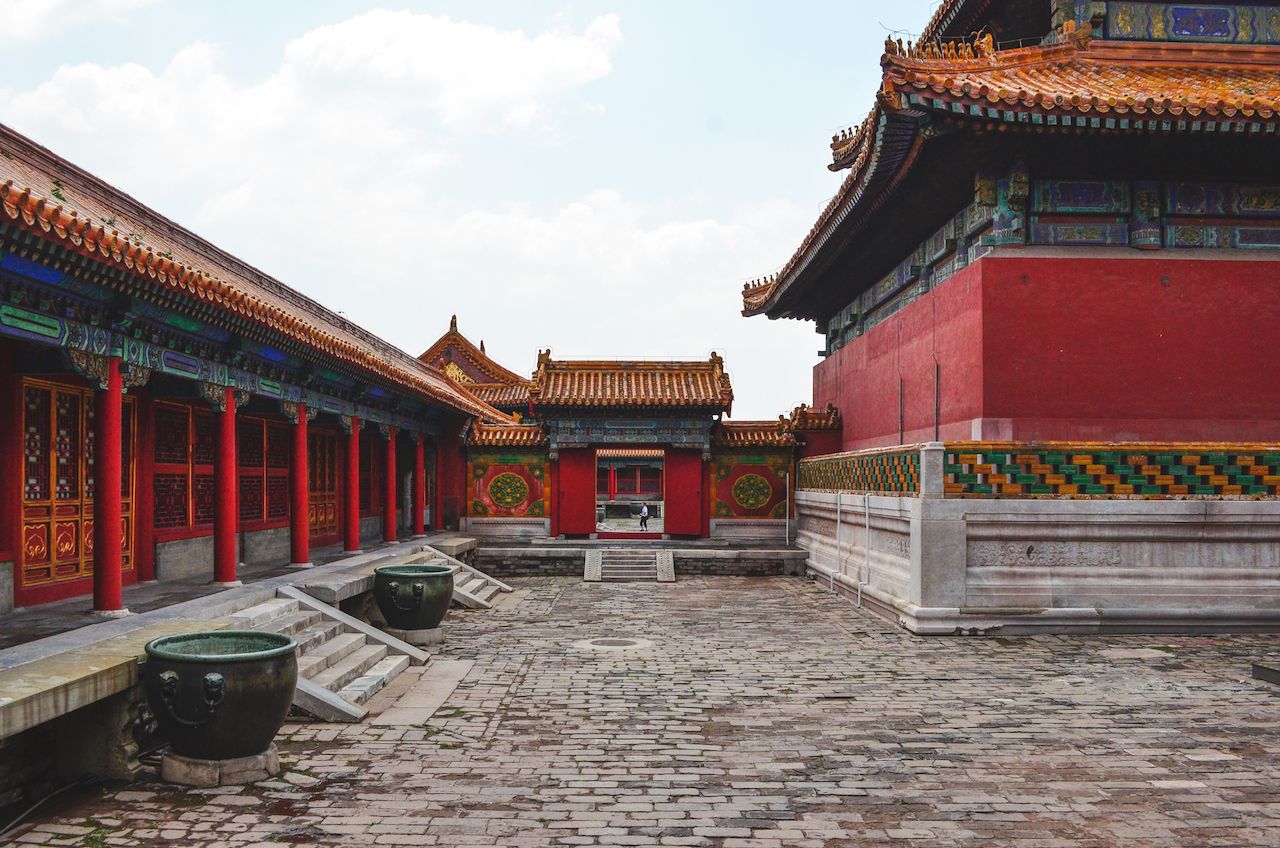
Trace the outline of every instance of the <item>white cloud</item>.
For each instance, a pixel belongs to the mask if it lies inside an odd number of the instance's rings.
[[[375,10],[338,24],[320,27],[291,42],[285,50],[284,71],[318,86],[368,89],[369,84],[416,92],[447,125],[496,118],[515,125],[528,125],[541,110],[545,100],[607,75],[612,70],[611,57],[623,41],[617,15],[596,17],[581,35],[554,29],[531,37],[519,30],[505,31],[466,22],[402,11]]]
[[[770,417],[807,398],[814,335],[808,325],[741,319],[738,281],[756,275],[787,255],[811,221],[810,213],[785,200],[756,204],[713,216],[661,213],[610,188],[582,189],[576,199],[556,203],[474,189],[467,177],[493,167],[472,150],[476,139],[515,144],[554,126],[556,108],[582,87],[607,75],[623,37],[617,16],[601,16],[577,33],[561,27],[532,35],[426,15],[376,11],[307,33],[289,43],[273,73],[247,82],[227,72],[233,61],[212,44],[192,43],[157,71],[136,64],[63,66],[41,85],[0,100],[8,122],[222,246],[415,354],[436,339],[456,311],[465,332],[488,340],[490,352],[518,372],[532,371],[537,348],[552,346],[558,355],[705,356],[714,348],[725,355],[736,382],[738,416]],[[538,167],[534,159],[510,167]]]
[[[18,41],[37,40],[77,27],[118,17],[155,3],[160,0],[3,0],[0,4],[0,31],[6,39]]]

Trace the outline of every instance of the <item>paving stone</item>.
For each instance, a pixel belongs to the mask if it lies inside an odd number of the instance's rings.
[[[1280,636],[1030,637],[1008,640],[912,637],[799,578],[737,578],[691,575],[675,584],[589,584],[578,576],[515,578],[519,605],[449,613],[449,639],[435,655],[441,679],[433,687],[430,670],[382,714],[402,717],[391,724],[288,724],[276,742],[286,771],[273,782],[201,792],[144,781],[45,819],[18,837],[20,844],[56,845],[76,828],[100,828],[101,844],[240,846],[260,844],[509,846],[632,845],[786,848],[865,845],[1088,846],[1280,845],[1280,729],[1275,686],[1250,678],[1252,661],[1279,653]],[[605,651],[574,648],[591,639],[635,639],[640,647]]]

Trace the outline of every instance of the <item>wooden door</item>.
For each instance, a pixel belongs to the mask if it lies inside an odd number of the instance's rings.
[[[697,537],[702,535],[703,483],[703,463],[700,450],[668,449],[665,458],[665,484],[663,514],[664,532],[671,535],[690,536]]]
[[[595,495],[596,469],[595,451],[590,448],[560,449],[556,479],[558,489],[556,502],[559,508],[559,532],[566,535],[588,535],[596,532],[596,499]]]
[[[18,592],[42,589],[90,577],[93,572],[94,426],[94,390],[27,378],[22,383],[22,454],[23,472],[18,482],[22,507],[22,537]],[[125,573],[134,569],[132,553],[134,488],[134,408],[131,398],[125,398],[122,414],[122,566]]]
[[[337,542],[341,538],[339,482],[341,475],[338,433],[332,431],[316,429],[308,429],[309,488],[309,533],[312,543],[322,545]]]

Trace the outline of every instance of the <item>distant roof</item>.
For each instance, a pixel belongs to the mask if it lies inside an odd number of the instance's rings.
[[[531,381],[504,367],[488,356],[482,340],[479,347],[458,330],[456,314],[451,317],[449,330],[417,358],[421,361],[440,370],[455,383],[486,403],[504,410],[521,410],[528,406]]]
[[[470,430],[468,445],[482,447],[532,447],[545,445],[548,441],[547,435],[540,424],[535,423],[529,424],[520,423],[512,424],[490,424],[479,422]]]
[[[568,360],[553,360],[549,351],[540,352],[530,397],[533,406],[588,407],[653,407],[729,411],[733,400],[733,391],[721,357],[714,353],[706,361]]]
[[[721,422],[712,431],[713,444],[723,447],[733,448],[792,447],[796,444],[796,439],[788,421],[784,418],[779,420]]]
[[[19,227],[63,247],[171,291],[195,304],[212,305],[219,311],[264,328],[322,357],[387,381],[414,394],[476,416],[500,420],[509,418],[394,346],[166,218],[145,205],[6,126],[0,124],[0,209]]]

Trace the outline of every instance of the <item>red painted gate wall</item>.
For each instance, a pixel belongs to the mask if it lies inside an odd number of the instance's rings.
[[[558,520],[559,533],[566,535],[588,535],[596,532],[595,480],[596,476],[596,463],[595,450],[588,448],[560,449],[556,477],[556,491]]]
[[[700,450],[668,449],[665,456],[665,470],[666,482],[664,498],[664,530],[667,534],[697,537],[703,535],[703,486],[704,480],[703,463]]]

